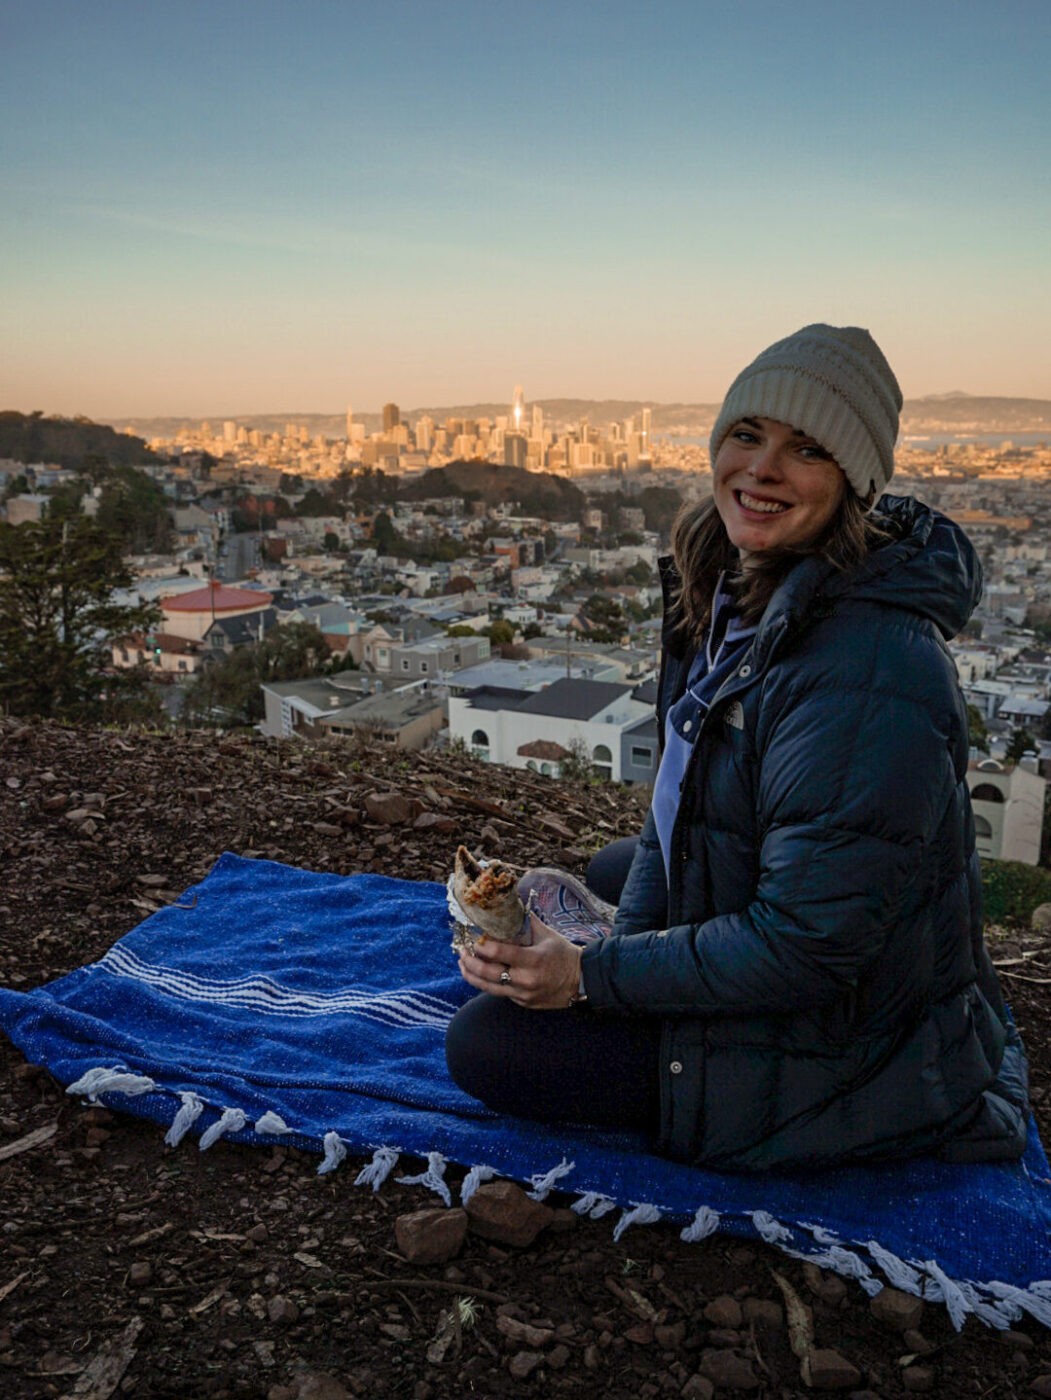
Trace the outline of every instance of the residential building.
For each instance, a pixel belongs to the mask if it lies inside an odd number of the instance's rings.
[[[1013,767],[991,758],[980,760],[970,765],[967,776],[974,816],[977,849],[981,856],[994,859],[1015,860],[1036,866],[1040,858],[1047,782],[1036,771],[1037,761],[1035,757],[1024,759]]]

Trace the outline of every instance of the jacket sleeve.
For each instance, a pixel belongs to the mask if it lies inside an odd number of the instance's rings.
[[[613,931],[614,936],[635,934],[663,926],[667,915],[667,877],[651,808],[646,817],[618,906]]]
[[[698,923],[659,928],[632,939],[610,938],[585,953],[584,981],[592,1006],[704,1017],[804,1012],[842,996],[879,955],[906,902],[915,909],[936,892],[921,887],[935,865],[930,848],[952,804],[958,781],[952,750],[958,719],[953,697],[926,652],[926,679],[901,681],[911,658],[899,655],[889,673],[872,646],[866,665],[827,666],[778,683],[772,673],[760,703],[757,729],[759,862],[754,896],[746,908]],[[912,988],[924,982],[923,967],[908,969]],[[719,812],[720,793],[708,796],[712,812]],[[693,830],[691,839],[704,841],[704,831]],[[930,953],[916,949],[918,961]]]

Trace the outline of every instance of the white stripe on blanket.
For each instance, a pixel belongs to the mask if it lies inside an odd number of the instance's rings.
[[[455,1004],[412,990],[379,993],[351,990],[328,993],[314,993],[291,990],[258,973],[231,980],[209,979],[145,962],[118,944],[94,966],[114,976],[145,983],[177,999],[251,1009],[263,1014],[300,1017],[351,1014],[392,1026],[419,1026],[443,1030],[456,1010]]]

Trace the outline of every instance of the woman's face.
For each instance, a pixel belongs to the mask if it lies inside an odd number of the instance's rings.
[[[835,514],[848,487],[845,476],[829,453],[810,437],[781,422],[765,418],[743,418],[734,424],[718,451],[713,466],[713,499],[732,544],[738,548],[742,557],[809,542],[819,536]]]

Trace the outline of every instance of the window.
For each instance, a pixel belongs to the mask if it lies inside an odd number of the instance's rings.
[[[423,660],[420,664],[420,668],[421,674],[427,674],[429,669],[429,663]]]
[[[633,764],[642,767],[652,767],[653,759],[653,751],[649,747],[637,745],[632,745],[631,750],[631,759]]]
[[[987,819],[976,814],[974,820],[976,838],[981,839],[990,839],[993,833],[991,824]]]
[[[608,780],[612,778],[612,753],[608,746],[600,744],[595,746],[592,753],[592,763],[597,775],[602,778]]]
[[[408,672],[410,668],[410,662],[408,658],[401,658],[401,668],[403,672]]]
[[[489,739],[487,733],[480,729],[476,729],[472,734],[470,743],[473,748],[484,750],[488,753],[489,745]]]
[[[980,783],[973,788],[971,792],[972,800],[1002,804],[1005,799],[1000,789],[991,783]]]

